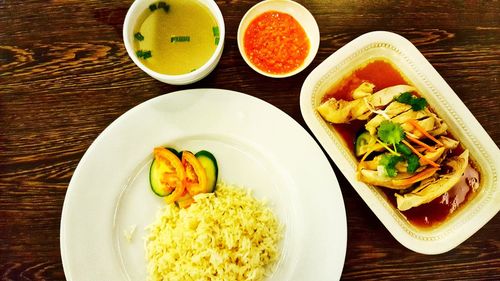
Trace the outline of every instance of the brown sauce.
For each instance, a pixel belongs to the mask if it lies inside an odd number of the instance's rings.
[[[357,134],[364,126],[366,122],[364,121],[359,120],[355,120],[348,124],[332,124],[335,129],[335,130],[342,138],[345,144],[348,148],[350,151],[354,151],[355,139],[356,141]]]
[[[438,225],[447,219],[450,215],[454,213],[472,197],[477,186],[470,183],[472,178],[479,180],[479,172],[470,164],[460,182],[447,192],[429,203],[400,212],[408,219],[409,222],[418,227],[427,228]],[[412,84],[405,80],[398,70],[388,62],[381,60],[375,60],[358,69],[335,85],[327,92],[323,99],[326,100],[333,97],[337,99],[352,100],[352,91],[365,81],[375,84],[374,92],[387,87],[402,84]],[[358,133],[363,127],[366,121],[355,120],[349,124],[332,124],[333,128],[342,138],[349,149],[354,152],[354,145],[355,139]],[[396,199],[393,190],[385,188],[380,188],[386,195],[391,204],[396,208]],[[450,153],[453,155],[458,155],[465,150],[460,146]],[[454,138],[450,134],[449,137]]]
[[[475,193],[477,186],[470,182],[475,178],[479,180],[479,173],[475,168],[469,165],[466,170],[459,183],[442,195],[427,204],[422,205],[400,212],[414,225],[423,228],[427,228],[439,225],[463,206]],[[383,190],[389,200],[393,206],[396,206],[396,199],[393,191],[384,188]]]
[[[409,84],[391,64],[382,60],[376,60],[357,70],[356,70],[350,75],[346,77],[339,83],[331,88],[324,97],[324,100],[334,97],[337,99],[352,100],[352,91],[365,81],[368,81],[372,83],[376,86],[374,92],[384,88],[401,84]]]

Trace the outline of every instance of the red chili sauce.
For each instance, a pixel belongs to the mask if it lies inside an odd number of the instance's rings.
[[[288,73],[296,69],[302,65],[309,52],[310,46],[309,40],[303,28],[291,15],[276,11],[270,11],[262,14],[255,18],[249,25],[244,34],[244,49],[248,58],[256,67],[265,72],[273,74],[283,74]]]
[[[447,192],[430,202],[426,204],[401,212],[413,225],[424,228],[427,228],[438,225],[444,221],[470,198],[479,184],[470,181],[479,180],[479,173],[470,162],[460,182]],[[352,92],[362,83],[366,81],[375,84],[374,92],[390,86],[405,84],[412,85],[406,81],[397,69],[388,62],[381,60],[375,60],[356,70],[351,74],[332,87],[324,97],[323,101],[333,97],[337,99],[352,100]],[[347,147],[353,152],[356,135],[364,126],[366,121],[356,120],[348,124],[332,124],[335,130],[343,139]],[[384,192],[392,205],[396,208],[396,200],[393,190],[382,187],[380,189]],[[455,150],[450,153],[453,155],[459,155],[464,150],[460,145]]]

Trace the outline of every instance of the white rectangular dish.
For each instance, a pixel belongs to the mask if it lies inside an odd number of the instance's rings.
[[[500,151],[497,146],[468,109],[444,80],[412,43],[399,35],[389,32],[377,31],[362,35],[335,52],[310,73],[305,81],[301,90],[300,103],[301,111],[306,123],[328,154],[361,197],[394,237],[404,246],[416,252],[427,254],[439,254],[453,249],[472,235],[497,214],[500,209],[500,191],[498,175],[500,168]],[[401,73],[419,92],[428,102],[433,109],[449,126],[449,130],[470,152],[471,158],[479,170],[481,179],[480,186],[475,195],[468,203],[438,226],[430,228],[419,228],[410,223],[406,217],[389,202],[385,193],[378,188],[358,181],[355,175],[357,160],[351,151],[346,146],[343,140],[330,123],[326,122],[319,114],[316,109],[320,104],[325,93],[345,77],[366,63],[376,59],[388,61],[398,69]]]

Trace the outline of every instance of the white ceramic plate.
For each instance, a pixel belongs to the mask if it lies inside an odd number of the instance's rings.
[[[365,34],[352,41],[333,54],[317,67],[306,79],[301,90],[300,103],[302,114],[307,124],[329,155],[365,202],[391,233],[401,244],[414,251],[426,254],[438,254],[451,250],[472,235],[497,214],[500,208],[500,191],[498,175],[500,168],[500,150],[467,108],[432,66],[414,46],[406,39],[393,33],[379,31]],[[450,127],[451,132],[470,152],[470,157],[479,166],[481,181],[480,187],[473,199],[438,227],[426,230],[415,227],[395,208],[390,204],[381,190],[356,180],[355,173],[357,162],[351,151],[346,148],[341,138],[328,123],[324,121],[315,109],[320,103],[323,96],[332,86],[364,64],[375,59],[389,60],[417,89],[437,113]]]
[[[130,110],[107,127],[90,147],[79,163],[70,182],[63,208],[61,226],[61,251],[64,270],[68,280],[146,280],[146,265],[144,247],[145,227],[153,222],[158,208],[165,203],[151,192],[148,180],[148,171],[152,158],[152,150],[155,146],[168,145],[181,149],[196,151],[203,149],[209,150],[216,156],[219,166],[219,178],[226,182],[252,189],[256,197],[268,200],[285,228],[281,257],[270,280],[306,280],[313,276],[318,280],[332,280],[340,278],[345,257],[347,234],[345,211],[341,192],[334,173],[326,157],[310,135],[290,117],[275,107],[259,99],[233,91],[213,89],[198,89],[175,92],[152,99]],[[137,227],[129,243],[124,234],[133,227]]]

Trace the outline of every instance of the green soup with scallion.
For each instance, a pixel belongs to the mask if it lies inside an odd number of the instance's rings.
[[[154,3],[142,14],[134,31],[134,47],[137,56],[148,68],[159,73],[170,75],[176,75],[185,74],[194,71],[206,63],[213,54],[219,42],[219,28],[214,17],[206,6],[195,0],[168,0]]]

